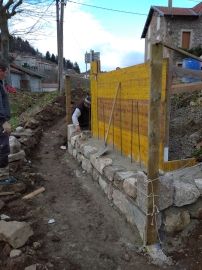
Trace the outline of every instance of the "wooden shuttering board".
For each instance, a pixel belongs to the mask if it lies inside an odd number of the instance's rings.
[[[91,80],[92,106],[92,126],[93,136],[103,140],[107,131],[108,123],[113,102],[118,84],[121,83],[114,109],[114,112],[107,142],[121,151],[125,156],[130,157],[134,160],[146,165],[148,156],[148,116],[150,92],[149,64],[141,64],[138,65],[113,71],[112,72],[100,73],[93,72],[94,67],[92,67]],[[167,61],[164,61],[162,73],[163,77],[162,84],[161,111],[161,150],[164,141],[165,131],[165,100],[166,78],[166,71]],[[162,150],[160,155],[163,156]]]
[[[188,159],[179,160],[175,160],[164,162],[163,161],[162,168],[165,171],[171,171],[184,168],[193,166],[197,163],[195,158],[190,158]]]

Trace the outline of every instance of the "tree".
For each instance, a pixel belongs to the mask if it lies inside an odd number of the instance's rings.
[[[50,60],[51,62],[56,63],[56,61],[57,63],[56,58],[54,54],[52,54]]]
[[[51,60],[50,52],[48,50],[46,53],[45,59],[47,60]]]
[[[8,65],[9,61],[9,34],[8,21],[14,16],[15,16],[18,11],[19,6],[22,4],[22,0],[15,1],[13,0],[8,0],[5,4],[5,1],[1,0],[0,3],[0,22],[1,40],[1,57]]]
[[[73,64],[70,60],[66,60],[66,65],[65,65],[67,69],[72,69],[73,68]]]
[[[19,19],[22,15],[21,20],[25,21],[24,20],[26,16],[30,18],[34,17],[39,19],[30,27],[27,31],[27,34],[33,33],[41,22],[42,17],[46,16],[47,18],[50,14],[47,12],[48,8],[55,2],[50,2],[50,0],[0,0],[0,22],[1,44],[1,58],[7,63],[9,63],[9,39],[10,33],[9,28],[12,23],[13,20],[11,20],[14,16]],[[21,31],[21,35],[22,34],[26,32]],[[16,25],[16,20],[15,23]]]
[[[73,66],[73,69],[78,73],[80,73],[80,69],[78,63],[76,61]]]

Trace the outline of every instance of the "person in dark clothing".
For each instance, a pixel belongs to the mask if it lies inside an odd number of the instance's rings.
[[[89,129],[90,127],[90,120],[91,104],[91,100],[89,95],[85,97],[85,98],[81,103],[77,105],[72,115],[72,121],[75,127],[76,131],[80,132],[83,129]]]
[[[16,182],[15,178],[11,176],[9,176],[9,165],[8,156],[10,152],[9,139],[9,135],[11,132],[11,126],[9,122],[10,118],[10,107],[8,97],[8,95],[4,87],[3,79],[4,80],[5,79],[7,70],[7,65],[3,63],[0,59],[0,185],[9,184]]]

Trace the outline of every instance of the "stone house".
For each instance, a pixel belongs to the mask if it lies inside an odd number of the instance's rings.
[[[49,61],[43,59],[39,57],[35,56],[19,54],[15,57],[15,63],[21,66],[26,67],[34,71],[42,73],[47,72],[54,71],[56,70],[57,72],[57,65]]]
[[[172,1],[169,1],[168,7],[158,6],[151,6],[144,27],[141,37],[145,39],[145,62],[150,59],[150,46],[153,42],[160,41],[164,42],[170,45],[184,49],[190,49],[195,47],[202,46],[202,7],[202,1],[198,4],[191,8],[186,8],[172,7]],[[176,65],[181,66],[182,62],[182,58],[186,58],[185,57],[176,52],[174,53],[164,47],[164,57],[171,57],[171,52],[173,55],[173,60]]]
[[[39,92],[43,91],[42,86],[42,80],[43,76],[40,74],[29,69],[24,68],[13,63],[10,66],[10,73],[11,85],[17,89],[19,89],[34,92]]]

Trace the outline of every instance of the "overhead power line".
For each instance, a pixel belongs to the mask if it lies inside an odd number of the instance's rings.
[[[123,13],[135,15],[147,16],[147,14],[140,13],[127,11],[123,10],[119,10],[110,8],[103,7],[92,5],[81,3],[73,1],[68,0],[67,2],[68,2],[81,5],[95,8],[109,11]]]
[[[192,0],[186,0],[189,1],[197,3],[200,3],[202,1]]]

